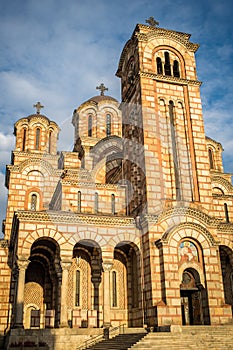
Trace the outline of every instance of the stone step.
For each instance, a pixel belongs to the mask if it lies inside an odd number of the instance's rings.
[[[201,350],[233,350],[233,343],[232,345],[233,338],[233,326],[191,326],[189,327],[181,327],[179,333],[177,330],[180,328],[176,328],[176,331],[177,332],[165,332],[149,333],[141,340],[137,344],[133,345],[130,349],[138,349],[142,350],[146,349],[161,350],[192,350],[196,349]]]
[[[89,350],[102,350],[106,349],[111,350],[109,349],[127,350],[133,345],[143,338],[146,334],[145,332],[141,333],[132,333],[122,334],[118,335],[111,339],[102,341],[92,346],[88,347]]]

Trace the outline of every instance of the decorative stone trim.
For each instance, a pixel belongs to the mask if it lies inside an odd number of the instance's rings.
[[[130,217],[103,216],[95,215],[82,214],[62,212],[56,212],[48,211],[44,212],[28,211],[19,211],[14,215],[20,220],[25,221],[48,222],[59,223],[82,224],[100,225],[117,226],[135,226],[135,222],[134,218]]]
[[[233,223],[220,223],[217,227],[218,233],[222,233],[233,234]]]
[[[3,248],[8,248],[9,247],[9,243],[8,240],[2,239],[0,241],[0,247]]]
[[[152,72],[144,72],[142,71],[138,73],[141,75],[139,76],[152,79],[159,81],[171,82],[175,83],[179,85],[188,85],[197,86],[201,86],[202,82],[200,82],[196,80],[191,80],[179,78],[171,76],[160,75]]]
[[[145,217],[148,221],[152,223],[156,223],[161,222],[161,221],[167,219],[165,218],[170,218],[174,216],[183,216],[187,217],[188,216],[201,221],[207,225],[216,227],[216,226],[223,220],[218,218],[212,217],[197,209],[189,207],[174,207],[172,208],[167,210],[159,215],[146,215]]]
[[[62,172],[62,170],[58,169],[54,169],[49,162],[42,158],[35,158],[37,157],[28,159],[17,165],[8,165],[6,169],[12,172],[21,172],[28,167],[35,166],[39,166],[45,168],[49,175],[60,176]],[[37,170],[35,169],[33,168],[33,170]]]

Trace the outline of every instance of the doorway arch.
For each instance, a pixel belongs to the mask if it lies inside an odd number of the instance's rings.
[[[204,287],[201,282],[199,273],[195,269],[191,268],[188,268],[183,271],[181,284],[180,285],[181,308],[182,318],[182,325],[199,325],[210,324],[208,301],[206,289]]]

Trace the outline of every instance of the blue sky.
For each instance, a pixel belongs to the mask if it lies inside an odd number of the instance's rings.
[[[109,88],[109,94],[120,100],[120,80],[115,76],[121,51],[125,43],[130,37],[137,23],[144,23],[151,15],[160,23],[160,27],[190,33],[192,42],[201,44],[196,56],[198,79],[203,82],[201,89],[206,134],[222,143],[224,148],[224,163],[226,171],[233,172],[233,139],[232,135],[233,125],[231,106],[233,99],[233,28],[232,24],[233,8],[232,0],[165,0],[161,1],[155,0],[39,0],[0,0],[0,97],[0,220],[5,216],[6,190],[4,186],[5,164],[10,164],[10,152],[14,147],[13,125],[17,119],[33,113],[33,104],[39,100],[45,107],[42,112],[62,127],[58,149],[72,150],[73,130],[71,124],[72,111],[90,97],[99,93],[94,88],[102,82]]]

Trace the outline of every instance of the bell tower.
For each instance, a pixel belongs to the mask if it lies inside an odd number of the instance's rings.
[[[211,202],[210,189],[209,160],[206,145],[200,94],[200,83],[197,78],[196,73],[195,53],[200,45],[190,42],[190,34],[169,30],[158,27],[158,23],[152,17],[147,21],[148,25],[138,24],[135,29],[131,38],[126,44],[121,55],[118,70],[116,75],[121,78],[124,149],[125,162],[124,167],[125,179],[130,183],[129,190],[129,212],[136,215],[143,212],[148,213],[153,213],[163,208],[164,204],[172,205],[176,202],[193,202],[200,203],[208,209]]]

